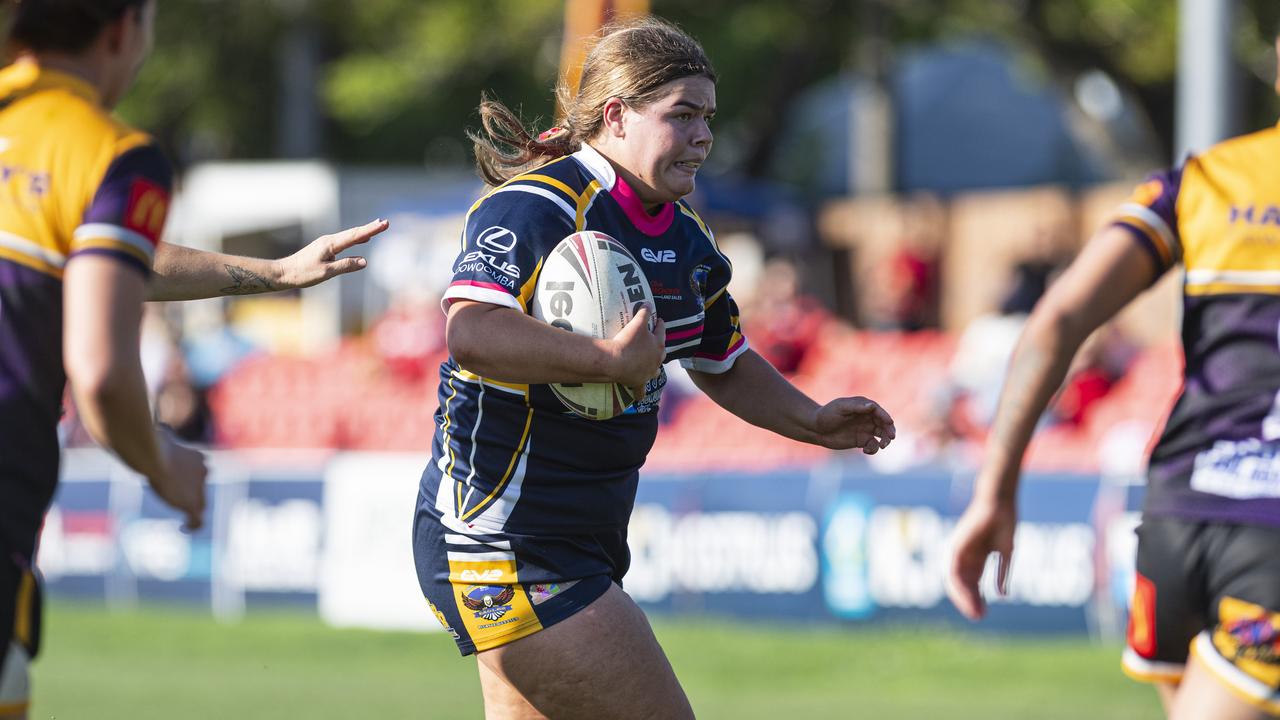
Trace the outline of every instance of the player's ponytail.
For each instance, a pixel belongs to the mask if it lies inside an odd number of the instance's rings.
[[[478,108],[483,132],[466,132],[474,145],[477,169],[482,179],[491,186],[496,186],[533,168],[549,161],[572,153],[580,148],[581,142],[568,127],[556,127],[533,136],[517,116],[503,104],[484,95]]]
[[[717,76],[701,47],[695,40],[673,25],[657,18],[647,18],[606,27],[585,59],[578,88],[570,88],[563,78],[555,91],[563,114],[553,129],[534,135],[515,114],[500,102],[483,96],[479,109],[482,132],[467,132],[474,146],[478,172],[487,184],[496,186],[547,162],[577,151],[583,143],[597,136],[603,128],[603,108],[610,98],[622,98],[631,107],[641,109],[661,98],[661,88],[671,81],[692,76],[703,76],[715,83]]]

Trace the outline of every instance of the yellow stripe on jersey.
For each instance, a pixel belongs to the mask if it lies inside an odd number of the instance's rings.
[[[522,310],[527,314],[529,311],[529,303],[533,294],[536,289],[536,284],[545,258],[539,258],[534,270],[527,281],[521,287],[517,300]]]
[[[460,369],[452,374],[465,381],[483,384],[495,387],[510,390],[519,393],[527,393],[529,388],[528,384],[509,383],[484,377],[463,369]]]
[[[712,242],[713,246],[717,247],[713,235],[705,223],[701,219],[695,211],[688,207],[682,202],[677,202],[676,206],[683,214],[693,219],[706,237]]]
[[[1122,222],[1138,229],[1152,244],[1159,254],[1163,270],[1173,263],[1173,255],[1164,235],[1142,218],[1134,214],[1122,212],[1114,218],[1114,222]]]
[[[527,178],[527,175],[519,175],[488,191],[471,206],[467,214],[467,219],[483,202],[497,191],[513,183]],[[535,169],[540,170],[570,158],[570,154],[551,161]]]
[[[95,239],[82,242],[77,242],[76,251],[88,249],[96,249],[109,250],[124,253],[138,260],[148,267],[152,265],[152,254],[142,251],[134,245],[106,239]]]
[[[0,232],[0,258],[28,267],[46,275],[59,279],[63,278],[63,268],[65,264],[65,256],[51,249],[37,245],[17,236],[6,233]]]
[[[704,301],[703,305],[704,309],[708,308],[712,305],[725,294],[727,290],[727,286],[725,286]]]
[[[470,510],[461,515],[459,519],[466,521],[483,508],[487,507],[488,503],[503,492],[512,477],[520,457],[525,451],[529,438],[532,419],[534,412],[530,406],[527,412],[526,422],[521,439],[513,454],[508,467],[501,480],[488,495]],[[526,396],[526,406],[529,398]]]
[[[577,204],[581,202],[580,196],[567,185],[558,179],[546,175],[538,174],[527,174],[517,178],[518,180],[531,181],[542,183],[550,186],[559,190],[567,195],[569,200]]]
[[[577,205],[577,213],[575,223],[575,231],[581,232],[585,226],[585,216],[587,209],[590,205],[593,198],[601,191],[602,187],[598,180],[593,180],[578,198]]]

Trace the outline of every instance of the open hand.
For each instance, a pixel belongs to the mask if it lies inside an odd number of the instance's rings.
[[[896,436],[896,430],[892,419],[888,413],[875,402],[863,397],[837,398],[818,409],[815,426],[819,444],[832,449],[843,449],[860,448],[866,455],[874,454],[888,445]]]
[[[948,595],[957,609],[970,620],[979,620],[985,615],[986,607],[979,586],[989,556],[995,552],[998,556],[997,589],[1002,595],[1008,593],[1008,575],[1013,548],[1017,518],[1013,502],[990,501],[975,497],[957,524],[953,537],[952,557],[946,585]]]
[[[360,270],[368,264],[364,257],[336,258],[340,253],[356,245],[364,243],[389,227],[388,221],[379,219],[362,226],[351,228],[337,233],[321,236],[295,253],[278,261],[280,265],[279,279],[283,288],[302,288],[312,286],[336,276]]]

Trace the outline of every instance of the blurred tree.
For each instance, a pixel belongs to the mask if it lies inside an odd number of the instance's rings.
[[[409,164],[467,164],[470,156],[462,128],[475,123],[480,91],[488,90],[532,119],[550,124],[563,18],[561,0],[161,0],[156,51],[120,112],[160,136],[180,163],[224,157],[265,158],[276,153],[281,90],[281,41],[288,23],[309,22],[320,44],[320,87],[315,89],[324,116],[322,154],[337,161]],[[1165,0],[863,0],[881,3],[885,33],[892,46],[976,35],[998,38],[1020,49],[1030,65],[1066,84],[1081,72],[1098,68],[1139,99],[1167,149],[1171,144],[1176,31],[1175,5]],[[843,71],[856,70],[860,3],[833,0],[652,0],[653,10],[700,37],[721,74],[715,163],[754,174],[763,172],[790,101],[807,85]],[[1237,46],[1248,130],[1272,122],[1280,108],[1269,89],[1275,65],[1271,41],[1280,20],[1280,5],[1272,0],[1242,0]]]

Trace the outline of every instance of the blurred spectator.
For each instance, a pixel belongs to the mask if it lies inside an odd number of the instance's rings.
[[[1100,329],[1088,339],[1076,356],[1066,382],[1050,407],[1049,416],[1054,422],[1075,427],[1083,426],[1093,405],[1107,394],[1123,376],[1138,353],[1138,347],[1127,338],[1116,323],[1110,323]]]
[[[445,345],[445,317],[441,309],[438,294],[423,292],[407,291],[393,297],[391,306],[385,314],[375,322],[370,332],[375,353],[395,378],[415,382],[436,374]]]
[[[817,339],[824,325],[833,316],[816,298],[801,291],[799,274],[793,263],[783,258],[775,258],[766,262],[749,307],[742,312],[746,335],[752,347],[783,374],[795,373],[803,360],[805,354]]]
[[[1007,291],[997,311],[979,316],[969,323],[961,335],[949,372],[949,390],[945,393],[953,403],[967,404],[968,423],[978,432],[988,427],[994,417],[1005,375],[1014,347],[1029,314],[1046,289],[1054,266],[1042,260],[1028,260],[1016,265]]]
[[[893,207],[887,221],[890,247],[860,275],[864,288],[860,302],[866,306],[866,321],[871,328],[882,330],[916,331],[938,326],[938,303],[943,219],[942,203],[930,196],[919,196]]]
[[[206,313],[188,312],[183,342],[185,365],[192,384],[197,388],[206,389],[217,383],[220,378],[246,357],[257,352],[258,347],[235,330],[228,317],[229,305],[216,299],[217,307]]]
[[[196,387],[192,384],[186,363],[181,353],[173,353],[155,398],[155,413],[157,423],[168,426],[178,438],[188,442],[208,444],[213,440],[213,426],[211,413],[207,400],[205,389]]]

